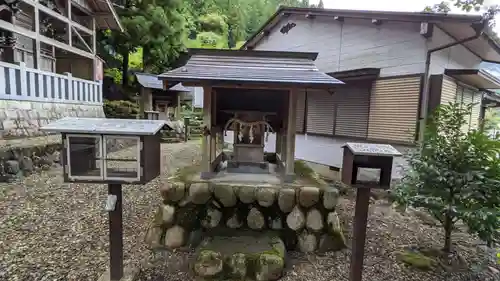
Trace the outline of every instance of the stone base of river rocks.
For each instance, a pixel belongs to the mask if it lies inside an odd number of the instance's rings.
[[[193,262],[193,270],[196,276],[206,279],[237,280],[244,280],[248,278],[259,281],[277,280],[281,277],[285,266],[285,259],[286,251],[284,243],[278,235],[247,232],[242,232],[231,236],[214,236],[206,238],[197,249],[195,259]]]
[[[206,183],[197,183],[187,184],[180,182],[173,182],[164,184],[160,191],[163,201],[150,225],[145,238],[147,245],[152,248],[175,249],[191,248],[195,247],[205,238],[215,233],[227,235],[245,230],[250,230],[258,232],[273,232],[279,236],[288,250],[296,250],[307,253],[312,252],[325,252],[341,250],[346,247],[346,242],[338,215],[335,211],[339,195],[338,191],[334,186],[314,187],[295,187],[271,188],[263,186],[240,186],[214,185]]]

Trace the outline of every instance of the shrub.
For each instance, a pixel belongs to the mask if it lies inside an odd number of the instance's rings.
[[[139,113],[139,108],[137,104],[133,102],[124,100],[118,100],[114,101],[104,100],[104,111],[106,118],[135,119]]]
[[[477,130],[466,131],[462,129],[467,124],[465,117],[470,115],[472,104],[465,109],[458,104],[450,104],[437,109],[426,126],[424,139],[419,150],[410,155],[408,160],[409,168],[400,185],[396,186],[394,193],[397,203],[424,209],[441,223],[445,233],[443,250],[449,253],[451,246],[451,234],[457,221],[462,220],[468,227],[470,232],[479,236],[483,240],[493,244],[498,238],[498,231],[500,227],[500,160],[498,154],[500,150],[500,142],[495,139],[490,139],[484,132]]]

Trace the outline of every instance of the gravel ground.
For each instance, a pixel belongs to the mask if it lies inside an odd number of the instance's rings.
[[[500,281],[500,268],[493,260],[476,275],[469,269],[474,264],[482,263],[489,258],[477,241],[463,231],[457,231],[453,237],[460,259],[466,262],[469,268],[454,269],[446,271],[442,269],[427,272],[410,269],[396,260],[396,253],[412,245],[436,248],[441,246],[443,235],[439,228],[422,223],[413,213],[400,214],[384,201],[380,200],[371,204],[366,247],[365,265],[363,280],[370,281]],[[297,253],[289,253],[288,269],[281,281],[349,281],[350,250],[323,255],[304,255]],[[192,276],[189,272],[189,265],[192,258],[192,253],[175,252],[163,252],[150,255],[149,263],[144,263],[139,276],[139,281],[170,281],[193,280]],[[349,234],[352,229],[352,218],[354,214],[354,198],[346,198],[341,200],[339,213]],[[352,236],[348,234],[348,240],[352,242]]]
[[[27,177],[14,183],[0,183],[0,280],[13,281],[18,280],[23,281],[56,280],[75,281],[96,280],[108,267],[108,225],[107,214],[104,210],[104,204],[107,193],[106,185],[76,184],[62,183],[61,168],[54,169]],[[124,186],[124,256],[126,265],[137,265],[148,256],[149,252],[143,242],[146,229],[160,199],[158,188],[162,181],[177,168],[191,163],[198,155],[198,142],[167,144],[162,145],[164,170],[161,177],[144,186]],[[125,156],[132,153],[127,149],[116,152]]]

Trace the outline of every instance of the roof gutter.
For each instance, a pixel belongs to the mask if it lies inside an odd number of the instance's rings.
[[[421,102],[421,107],[420,109],[418,129],[419,128],[418,140],[422,142],[428,117],[428,106],[430,91],[429,83],[430,81],[430,66],[432,53],[439,51],[458,45],[477,39],[483,34],[484,27],[486,26],[486,22],[483,22],[479,28],[473,26],[476,32],[474,36],[469,37],[453,42],[434,48],[428,50],[426,56],[424,75],[423,90]]]

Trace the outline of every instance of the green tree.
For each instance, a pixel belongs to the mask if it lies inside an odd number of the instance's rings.
[[[425,135],[421,149],[414,152],[408,157],[409,168],[399,185],[394,188],[394,194],[397,202],[402,205],[415,207],[424,209],[441,223],[445,233],[443,248],[444,252],[449,252],[452,244],[451,236],[454,225],[458,220],[462,220],[469,228],[470,232],[476,234],[482,239],[490,243],[498,239],[498,229],[500,229],[500,188],[498,188],[500,181],[500,141],[489,138],[483,131],[475,130],[467,132],[462,130],[472,107],[463,108],[458,104],[450,104],[438,108],[433,114],[425,131]]]
[[[115,67],[119,64],[122,71],[123,82],[123,86],[128,86],[129,77],[129,54],[134,53],[140,48],[142,48],[142,67],[147,71],[157,72],[162,71],[169,66],[170,63],[175,60],[179,53],[184,48],[182,41],[185,28],[185,17],[181,14],[182,6],[182,0],[125,0],[122,6],[118,5],[117,11],[125,31],[124,32],[114,31],[106,31],[100,34],[99,38],[100,46],[100,50],[111,63],[110,67]]]

